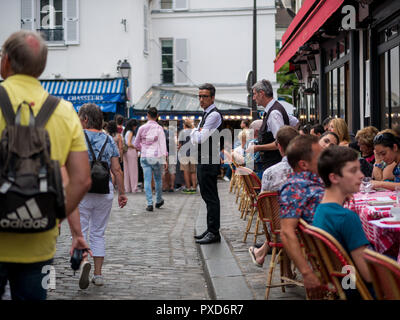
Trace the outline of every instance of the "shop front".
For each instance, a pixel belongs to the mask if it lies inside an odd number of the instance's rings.
[[[125,114],[125,104],[124,79],[117,78],[115,79],[104,79],[54,80],[41,80],[41,83],[45,90],[54,95],[72,103],[76,111],[78,112],[81,106],[86,103],[93,103],[99,106],[104,114],[105,121],[113,119],[116,114]]]
[[[302,123],[320,123],[327,117],[340,117],[346,120],[350,130],[355,133],[359,129],[368,125],[373,125],[380,129],[391,128],[400,123],[400,72],[399,68],[400,22],[400,1],[384,1],[364,0],[354,1],[306,0],[283,37],[283,45],[275,61],[275,71],[279,70],[288,61],[299,80],[300,86],[294,90],[296,109]]]

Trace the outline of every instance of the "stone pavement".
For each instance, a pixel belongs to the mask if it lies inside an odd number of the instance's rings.
[[[56,289],[48,291],[48,300],[62,299],[75,300],[98,299],[112,300],[127,299],[158,300],[182,300],[186,299],[197,300],[222,299],[247,300],[263,300],[268,267],[271,255],[267,256],[263,268],[254,266],[248,254],[248,247],[253,244],[253,238],[250,234],[246,243],[242,242],[243,234],[247,221],[243,221],[240,217],[234,194],[229,193],[229,182],[219,180],[218,184],[221,207],[221,243],[200,246],[195,243],[193,236],[195,232],[201,232],[205,229],[206,209],[199,193],[195,195],[187,195],[177,192],[164,194],[165,206],[148,213],[145,209],[146,203],[144,193],[129,194],[127,207],[119,209],[115,195],[111,216],[106,232],[106,254],[103,270],[105,284],[102,288],[91,284],[87,290],[80,290],[78,284],[79,272],[74,275],[70,266],[69,248],[71,241],[68,225],[66,221],[62,223],[61,234],[58,240],[54,264],[56,275]],[[281,288],[271,288],[270,299],[281,299],[292,300],[305,299],[304,289],[298,287],[286,288],[286,293],[282,293]],[[277,277],[279,270],[274,273],[274,282],[278,281]],[[263,242],[265,236],[259,236],[257,242]],[[3,298],[9,298],[9,291]]]
[[[90,284],[87,290],[80,290],[78,284],[78,271],[74,277],[69,261],[69,246],[71,242],[67,222],[63,222],[54,263],[56,271],[56,289],[48,291],[48,300],[59,299],[71,299],[75,300],[90,299],[151,299],[157,300],[210,299],[204,276],[202,265],[193,237],[195,220],[198,212],[200,197],[195,195],[184,195],[178,192],[164,194],[165,206],[148,213],[145,209],[145,193],[129,194],[127,207],[120,209],[117,204],[117,197],[115,196],[111,215],[106,232],[106,254],[103,270],[105,285],[101,287]]]
[[[262,268],[255,266],[252,261],[248,252],[248,248],[254,244],[254,235],[249,234],[246,243],[243,242],[244,232],[248,222],[240,219],[241,212],[238,209],[240,199],[236,205],[236,195],[229,192],[229,182],[220,181],[218,186],[219,190],[219,195],[221,203],[221,233],[225,239],[228,246],[245,280],[247,285],[253,296],[253,300],[263,300],[265,295],[265,287],[271,255],[267,255]],[[304,288],[300,287],[287,287],[284,294],[280,287],[270,289],[269,300],[306,300]],[[274,284],[279,283],[279,264],[274,272],[272,282]],[[257,243],[263,243],[265,239],[264,235],[257,236]],[[256,219],[254,217],[253,222],[252,230],[254,230]],[[247,299],[244,295],[243,299]]]

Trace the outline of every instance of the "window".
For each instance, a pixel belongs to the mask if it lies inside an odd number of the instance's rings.
[[[21,29],[41,32],[42,36],[49,44],[65,45],[79,44],[79,0],[21,0]]]
[[[400,33],[399,35],[400,18],[396,18],[378,32],[378,40],[379,44],[378,48],[379,60],[379,76],[380,90],[379,94],[380,98],[380,103],[381,123],[383,128],[392,128],[400,124],[400,43]]]
[[[160,0],[160,9],[163,10],[188,10],[188,0]]]
[[[347,121],[349,120],[347,114],[348,109],[349,89],[348,91],[349,81],[349,65],[347,62],[339,68],[332,69],[327,75],[327,103],[330,117],[341,117]]]
[[[162,61],[162,72],[161,76],[162,76],[161,82],[164,84],[172,84],[173,82],[173,40],[171,39],[163,39],[164,40],[161,40],[162,55],[161,53]]]
[[[160,8],[163,9],[172,9],[173,7],[173,1],[171,0],[160,0]]]
[[[62,0],[40,0],[40,12],[39,29],[46,41],[64,41],[63,28],[63,13]]]
[[[339,117],[344,119],[348,124],[351,119],[351,109],[348,107],[350,103],[350,92],[349,87],[350,83],[349,62],[350,61],[349,38],[347,33],[330,42],[325,50],[328,66],[325,67],[327,91],[327,95],[326,99],[328,111],[328,115],[332,117]]]
[[[382,123],[384,128],[392,128],[400,123],[400,95],[399,72],[399,45],[381,55],[380,57],[381,79],[381,95],[382,117]]]

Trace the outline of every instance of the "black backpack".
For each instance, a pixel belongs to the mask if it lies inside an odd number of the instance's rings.
[[[27,233],[36,233],[46,231],[54,228],[57,218],[62,219],[66,217],[65,211],[64,192],[59,162],[50,158],[51,148],[48,132],[44,127],[60,100],[50,94],[35,118],[29,103],[24,102],[19,105],[15,114],[6,91],[1,85],[0,88],[0,108],[6,121],[6,127],[2,132],[0,144],[0,232]],[[24,104],[28,106],[30,111],[29,126],[21,126],[21,109]]]
[[[96,159],[96,157],[86,132],[85,131],[85,136],[89,150],[92,156],[92,161],[90,162],[91,170],[92,186],[88,193],[108,194],[110,191],[109,187],[110,173],[110,169],[107,161],[101,161],[102,156],[106,145],[108,141],[109,137],[107,136],[105,141]]]

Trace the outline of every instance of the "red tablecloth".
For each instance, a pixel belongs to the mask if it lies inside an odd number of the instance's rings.
[[[380,220],[370,221],[370,225],[373,230],[375,242],[375,247],[376,251],[382,253],[386,253],[392,256],[397,256],[397,260],[400,265],[400,222],[397,224],[385,224],[387,219],[382,219]]]
[[[388,191],[381,192],[376,192],[368,194],[358,193],[354,195],[354,199],[346,204],[345,206],[359,215],[363,229],[368,239],[374,246],[377,252],[382,253],[388,253],[392,255],[396,255],[398,257],[398,261],[400,264],[400,225],[395,225],[382,223],[379,219],[391,217],[390,212],[392,205],[377,205],[373,206],[368,204],[369,201],[375,201],[383,197],[389,197],[393,200],[395,199],[394,192]]]
[[[345,206],[359,215],[364,231],[368,239],[371,243],[375,245],[374,228],[370,225],[369,221],[376,220],[387,217],[390,217],[390,211],[391,205],[384,206],[377,209],[378,206],[372,206],[368,205],[368,201],[375,201],[380,198],[385,197],[393,197],[394,192],[388,191],[382,192],[376,192],[368,194],[360,193],[355,193],[352,201],[348,202]]]

